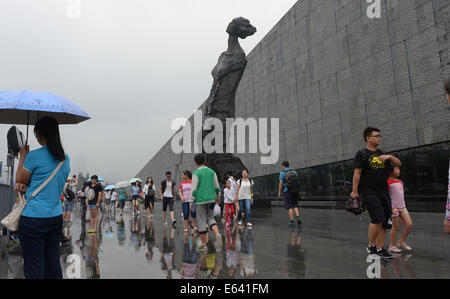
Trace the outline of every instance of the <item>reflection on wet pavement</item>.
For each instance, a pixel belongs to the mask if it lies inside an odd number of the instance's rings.
[[[322,209],[301,209],[303,227],[290,230],[287,226],[287,213],[282,207],[254,209],[253,228],[233,226],[228,229],[219,221],[223,244],[222,248],[216,249],[214,245],[214,235],[208,242],[208,251],[199,253],[196,249],[200,241],[198,234],[184,234],[180,207],[176,205],[177,228],[162,224],[161,205],[157,202],[153,219],[149,219],[145,212],[132,218],[128,201],[123,217],[114,211],[100,215],[99,232],[92,234],[87,233],[86,226],[89,230],[89,219],[85,220],[80,207],[76,207],[72,216],[73,224],[63,231],[72,239],[61,246],[61,262],[65,278],[69,278],[74,268],[74,257],[81,262],[80,277],[84,279],[111,278],[203,279],[264,278],[300,279],[305,278],[366,278],[370,264],[366,252],[368,216],[354,217],[343,211]],[[450,238],[442,233],[442,215],[429,213],[411,213],[415,225],[407,243],[413,247],[412,253],[396,256],[392,262],[382,262],[380,266],[380,278],[450,278]],[[23,278],[23,266],[19,248],[2,240],[0,259],[0,278]]]

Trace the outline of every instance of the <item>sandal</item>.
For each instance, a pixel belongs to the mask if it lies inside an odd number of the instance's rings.
[[[397,248],[398,247],[407,251],[411,251],[413,249],[406,244],[407,243],[400,244],[400,242],[398,242],[397,244]]]
[[[393,246],[389,248],[389,252],[392,253],[402,253],[402,250],[397,246]]]

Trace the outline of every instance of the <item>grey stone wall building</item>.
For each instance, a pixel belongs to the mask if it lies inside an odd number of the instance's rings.
[[[409,179],[411,186],[409,195],[418,194],[434,198],[445,198],[442,184],[446,189],[450,133],[450,115],[442,84],[443,79],[450,76],[450,2],[446,0],[381,0],[381,19],[370,19],[365,12],[369,5],[366,0],[299,0],[248,55],[248,66],[236,95],[236,116],[244,118],[280,118],[280,155],[278,163],[271,165],[260,165],[260,154],[238,154],[250,171],[252,177],[259,179],[261,192],[268,196],[273,196],[281,161],[288,160],[294,169],[299,169],[307,185],[304,192],[310,197],[343,196],[347,193],[346,181],[351,181],[351,160],[359,148],[363,147],[362,131],[369,125],[382,129],[382,149],[395,152],[411,163],[404,166],[405,180]],[[169,140],[136,176],[143,178],[152,175],[159,185],[166,170],[172,171],[179,182],[181,169],[194,169],[193,154],[173,154]],[[414,189],[413,184],[422,186]]]

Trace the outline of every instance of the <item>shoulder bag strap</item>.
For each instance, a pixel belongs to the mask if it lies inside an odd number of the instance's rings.
[[[47,180],[42,183],[31,195],[29,201],[32,197],[33,198],[49,183],[54,177],[58,172],[62,166],[64,162],[65,161],[60,161],[58,165],[51,175],[47,178]]]

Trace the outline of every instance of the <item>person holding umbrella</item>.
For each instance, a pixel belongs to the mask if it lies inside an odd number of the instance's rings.
[[[27,279],[63,279],[60,261],[60,250],[61,232],[63,228],[62,208],[59,196],[63,190],[67,178],[70,172],[70,161],[61,144],[58,122],[53,117],[43,117],[35,123],[34,131],[37,141],[42,147],[30,152],[27,143],[20,151],[19,165],[16,176],[16,184],[14,188],[17,192],[25,193],[25,197],[28,202],[22,213],[19,226],[19,236],[24,262],[24,274]],[[45,188],[38,188],[46,183]]]

